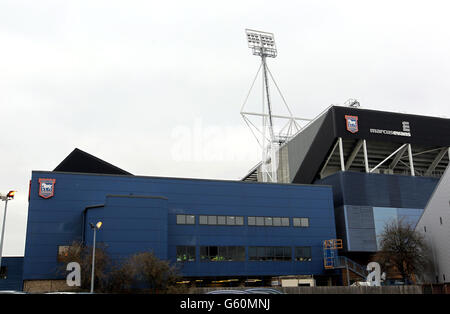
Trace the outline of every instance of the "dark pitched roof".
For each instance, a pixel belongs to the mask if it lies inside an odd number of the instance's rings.
[[[96,157],[85,152],[77,148],[75,148],[53,171],[70,172],[88,173],[109,174],[128,175],[132,175],[132,174],[113,165]]]

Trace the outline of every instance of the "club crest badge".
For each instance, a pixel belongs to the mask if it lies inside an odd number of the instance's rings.
[[[55,184],[56,179],[39,178],[39,196],[40,196],[46,199],[50,198],[54,196]]]
[[[346,123],[346,128],[349,132],[354,133],[358,132],[358,116],[355,116],[345,115]]]

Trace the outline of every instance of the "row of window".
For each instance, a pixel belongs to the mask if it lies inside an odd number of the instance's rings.
[[[200,261],[203,262],[238,261],[246,261],[245,246],[200,246]],[[292,261],[292,248],[287,246],[286,247],[280,246],[255,246],[251,247],[248,247],[248,261]],[[176,246],[176,255],[177,262],[195,262],[196,258],[196,246]],[[311,253],[311,247],[294,247],[294,260],[304,262],[312,260]]]
[[[204,215],[200,215],[199,218],[199,224],[202,225],[244,225],[244,217],[242,216],[223,216],[207,215],[209,216]]]
[[[244,226],[244,216],[229,216],[207,215],[199,215],[199,225],[225,225]],[[290,217],[266,217],[248,216],[247,219],[247,224],[250,226],[271,226],[290,227]],[[196,225],[196,216],[194,215],[176,214],[176,223],[181,224]],[[309,218],[303,217],[293,217],[292,222],[294,227],[301,227],[305,228],[309,227]]]

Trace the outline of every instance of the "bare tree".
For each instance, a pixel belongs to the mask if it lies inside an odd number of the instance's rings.
[[[120,263],[114,266],[109,274],[107,286],[107,291],[114,293],[129,293],[133,291],[133,285],[135,281],[134,278],[135,274],[135,270],[131,266],[129,263],[125,262],[126,263]]]
[[[179,293],[184,292],[182,287],[176,283],[182,278],[179,276],[177,268],[171,265],[168,261],[160,260],[152,252],[141,252],[130,257],[124,266],[132,270],[134,274],[134,278],[138,281],[149,287],[152,293]]]
[[[422,276],[423,272],[427,270],[430,264],[429,255],[429,250],[422,235],[414,230],[412,226],[402,221],[393,221],[385,225],[384,230],[381,236],[380,245],[380,249],[374,256],[375,261],[379,262],[382,267],[387,270],[387,274],[392,276],[396,271],[406,283],[413,281],[417,278]]]
[[[80,242],[74,241],[67,249],[64,253],[58,256],[59,261],[62,262],[61,268],[61,272],[66,272],[66,267],[68,263],[73,262],[79,263],[81,270],[81,289],[85,290],[89,289],[91,280],[92,260],[92,247],[87,246]],[[102,291],[106,288],[109,276],[108,271],[110,267],[111,261],[106,251],[106,248],[101,244],[96,245],[95,262],[95,278],[96,290]]]
[[[106,247],[100,244],[96,247],[95,272],[95,283],[96,291],[118,293],[142,292],[150,290],[153,293],[182,293],[187,291],[184,286],[177,284],[181,279],[176,268],[167,261],[158,259],[152,252],[146,252],[138,253],[128,258],[113,262],[107,253]],[[61,273],[66,271],[66,265],[71,262],[76,262],[80,264],[81,270],[81,290],[86,290],[90,287],[92,263],[92,248],[79,242],[73,242],[64,253],[59,256],[59,260],[62,264],[60,269]]]

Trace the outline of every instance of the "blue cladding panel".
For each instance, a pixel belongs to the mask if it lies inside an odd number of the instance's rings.
[[[410,208],[425,208],[427,203],[439,180],[438,178],[396,175],[372,174],[361,173],[346,171],[348,172],[339,172],[314,183],[319,184],[333,185],[334,201],[336,207],[343,205],[353,205],[383,207]]]
[[[96,241],[107,246],[108,252],[112,258],[117,259],[124,258],[137,252],[148,251],[152,251],[159,259],[167,259],[167,199],[161,198],[138,197],[128,196],[123,197],[115,196],[107,196],[105,206],[103,207],[89,209],[86,215],[85,240],[90,244],[93,238],[93,231],[90,227],[90,223],[96,224],[100,220],[103,224],[101,228],[97,233]]]
[[[335,209],[337,235],[344,240],[345,246],[348,251],[365,252],[373,252],[377,250],[376,236],[382,232],[385,223],[390,217],[401,218],[404,222],[415,224],[418,218],[425,207],[438,182],[437,178],[378,174],[371,174],[352,172],[339,172],[316,182],[316,184],[328,184],[333,186],[333,193]]]
[[[68,245],[75,240],[82,240],[84,207],[101,204],[106,206],[87,210],[86,223],[102,220],[104,224],[98,234],[98,241],[110,245],[110,254],[118,257],[149,249],[153,250],[160,256],[176,261],[176,245],[196,245],[196,262],[185,263],[182,268],[184,276],[318,274],[323,273],[322,240],[335,238],[332,192],[331,187],[252,183],[244,182],[104,175],[97,175],[42,172],[33,172],[32,179],[25,254],[24,279],[35,279],[58,278],[53,270],[57,268],[56,255],[57,245]],[[199,245],[259,246],[312,246],[312,262],[199,262]],[[198,215],[213,215],[309,217],[309,228],[292,227],[287,227],[255,227],[246,225],[247,217],[244,226],[207,226],[198,224]],[[38,178],[56,178],[54,196],[48,200],[38,196]],[[176,225],[176,214],[196,214],[196,225]],[[107,195],[156,196],[167,198],[167,200],[129,197],[107,197]],[[92,240],[92,232],[86,227],[86,238],[88,245]]]
[[[2,266],[6,266],[7,270],[7,275],[5,279],[0,279],[0,290],[12,290],[21,291],[23,287],[22,283],[23,265],[24,257],[2,257]]]

